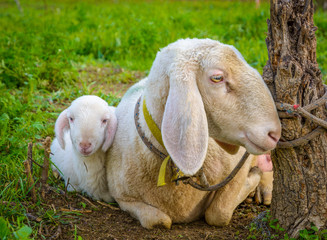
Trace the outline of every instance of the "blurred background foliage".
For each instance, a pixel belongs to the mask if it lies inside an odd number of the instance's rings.
[[[88,59],[95,59],[108,61],[128,69],[145,71],[149,69],[157,51],[168,44],[180,38],[211,38],[234,46],[239,49],[249,63],[261,71],[267,60],[267,53],[265,43],[265,34],[267,30],[266,20],[269,16],[269,6],[268,2],[262,2],[259,9],[255,8],[254,2],[246,2],[226,1],[222,2],[182,1],[111,1],[20,1],[24,14],[20,13],[14,1],[1,2],[0,19],[0,80],[9,88],[22,87],[28,85],[50,89],[74,82],[77,76],[73,66],[73,62],[84,62]],[[327,69],[326,52],[327,17],[325,12],[318,10],[315,16],[315,20],[318,27],[317,35],[318,41],[318,60],[325,74]]]

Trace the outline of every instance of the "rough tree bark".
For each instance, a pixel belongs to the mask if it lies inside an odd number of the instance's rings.
[[[269,59],[264,69],[263,76],[274,97],[276,102],[305,106],[321,97],[324,93],[324,88],[316,59],[316,42],[315,33],[317,29],[313,22],[313,0],[270,0],[270,15],[271,19],[267,20],[268,30],[266,41]],[[273,150],[272,156],[274,165],[274,185],[272,205],[272,216],[278,219],[282,227],[286,229],[291,237],[297,237],[299,230],[310,227],[311,222],[322,229],[327,228],[327,135],[325,131],[307,144],[298,147]],[[289,118],[282,118],[282,140],[289,141],[297,139],[311,132],[318,126],[313,122],[300,116]],[[321,119],[326,119],[326,106],[322,106],[310,112]]]

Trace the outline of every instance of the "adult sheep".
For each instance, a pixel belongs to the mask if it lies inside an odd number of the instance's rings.
[[[135,126],[134,110],[139,98],[141,98],[138,124],[145,137],[160,151],[170,155],[175,165],[187,176],[193,176],[202,167],[210,184],[215,184],[221,181],[229,174],[245,151],[237,146],[244,146],[251,154],[261,154],[276,147],[281,131],[281,126],[271,94],[257,71],[247,64],[240,53],[234,47],[209,39],[184,39],[171,44],[164,48],[158,53],[147,78],[134,85],[124,96],[116,111],[119,124],[115,140],[107,155],[107,176],[110,194],[117,201],[121,208],[139,220],[143,227],[150,229],[158,225],[170,228],[172,223],[190,222],[204,215],[208,224],[220,226],[228,224],[235,209],[259,183],[261,172],[255,168],[250,171],[251,160],[247,161],[231,182],[222,189],[215,192],[203,192],[181,183],[177,185],[169,180],[165,186],[157,187],[157,181],[162,159],[144,144]],[[147,109],[156,124],[161,130],[164,149],[158,142],[150,131],[144,117],[144,109]],[[166,177],[172,176],[172,168],[167,167]],[[147,107],[143,108],[145,99]]]

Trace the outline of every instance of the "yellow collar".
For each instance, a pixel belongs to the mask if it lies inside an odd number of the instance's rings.
[[[146,105],[146,101],[144,97],[143,100],[143,114],[146,122],[152,134],[164,149],[165,149],[164,144],[162,138],[161,130],[159,128],[154,121],[148,110]]]
[[[164,149],[166,150],[166,149],[163,142],[162,137],[161,131],[153,119],[147,108],[146,104],[145,97],[143,97],[143,114],[148,127],[152,134]],[[158,179],[157,186],[162,186],[166,185],[165,178],[167,165],[170,159],[171,159],[169,155],[163,160],[163,161],[160,168],[159,173]],[[171,181],[175,181],[184,176],[184,175],[180,169],[178,169],[176,165],[172,162],[172,168],[174,173],[171,179]]]

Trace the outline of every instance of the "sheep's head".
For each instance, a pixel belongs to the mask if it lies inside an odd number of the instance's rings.
[[[234,47],[222,44],[218,44],[217,46],[212,48],[208,54],[203,58],[197,76],[197,83],[204,105],[208,121],[209,135],[214,138],[220,143],[224,143],[243,146],[252,154],[261,154],[275,148],[281,133],[281,127],[273,99],[268,89],[260,75],[257,71],[247,64],[241,55]]]
[[[244,146],[251,154],[261,154],[275,148],[281,133],[281,128],[275,105],[272,97],[260,74],[248,64],[234,47],[207,39],[188,39],[177,41],[159,52],[150,72],[149,79],[169,79],[169,91],[161,124],[163,141],[168,152],[178,167],[185,173],[189,175],[195,174],[202,165],[206,155],[209,136],[213,138],[226,150],[231,153],[237,152],[239,146]]]
[[[63,136],[64,130],[70,130],[70,135],[74,149],[82,156],[89,156],[98,151],[102,146],[102,151],[106,151],[111,145],[116,131],[117,121],[113,107],[109,107],[105,101],[96,96],[82,96],[73,101],[70,107],[62,112],[58,118],[55,128],[57,138],[62,148],[65,149],[65,144]]]

